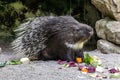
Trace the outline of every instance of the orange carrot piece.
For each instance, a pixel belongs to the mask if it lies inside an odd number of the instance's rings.
[[[79,63],[83,62],[82,61],[82,58],[76,58],[76,62]]]
[[[80,71],[87,73],[88,73],[88,69],[86,68],[84,68]]]

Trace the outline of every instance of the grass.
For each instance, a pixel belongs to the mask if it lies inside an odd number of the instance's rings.
[[[20,2],[13,2],[15,3],[11,3],[10,6],[14,7],[15,9],[19,10],[23,8],[25,8],[25,6]]]

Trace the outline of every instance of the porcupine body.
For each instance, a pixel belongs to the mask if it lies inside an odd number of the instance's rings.
[[[29,57],[35,56],[34,57],[36,58],[34,59],[50,60],[54,60],[58,59],[70,61],[74,61],[76,57],[79,57],[84,58],[84,55],[82,49],[84,45],[84,43],[88,41],[93,34],[93,29],[89,26],[85,24],[80,23],[73,18],[74,17],[68,16],[61,16],[57,17],[51,16],[47,16],[43,17],[38,17],[32,20],[25,23],[24,23],[15,30],[18,32],[18,36],[12,43],[13,48],[15,53],[20,54],[24,54],[29,55]]]

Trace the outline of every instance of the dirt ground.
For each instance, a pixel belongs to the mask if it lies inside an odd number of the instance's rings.
[[[34,62],[30,62],[30,64],[11,65],[6,65],[5,67],[1,68],[0,69],[0,80],[120,80],[120,79],[111,79],[109,78],[109,74],[106,73],[106,74],[108,77],[107,79],[103,79],[93,78],[88,75],[90,74],[83,74],[80,70],[79,72],[78,67],[73,67],[67,68],[62,65],[60,65],[56,62],[58,61],[32,61]],[[89,51],[90,55],[94,56],[98,56],[102,61],[103,67],[111,67],[120,66],[120,54],[116,54],[112,53],[108,54],[103,54],[97,50],[93,50],[95,51]],[[14,54],[10,51],[5,52],[7,51],[0,53],[0,62],[2,62],[8,60],[12,57],[13,57]]]

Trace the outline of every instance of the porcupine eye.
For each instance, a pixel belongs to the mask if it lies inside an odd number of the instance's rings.
[[[89,33],[92,31],[86,28],[83,28],[75,30],[74,35],[75,35],[75,39],[76,41],[83,40],[83,41],[87,39],[88,39],[88,36],[89,38],[91,34]]]

